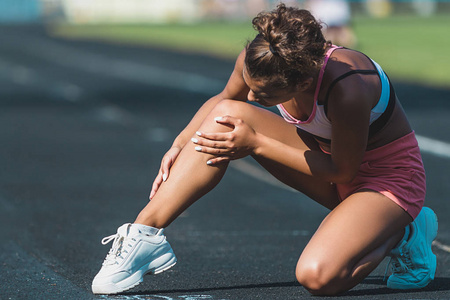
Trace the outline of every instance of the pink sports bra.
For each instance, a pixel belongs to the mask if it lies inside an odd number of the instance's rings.
[[[329,59],[334,50],[341,48],[334,45],[326,52],[323,65],[320,71],[315,91],[313,111],[306,121],[298,120],[288,113],[282,104],[276,106],[286,121],[293,124],[300,129],[308,132],[314,135],[317,139],[327,143],[331,143],[331,123],[327,116],[327,107],[329,94],[337,82],[353,74],[367,74],[378,75],[381,81],[381,87],[382,89],[380,98],[376,106],[372,109],[370,119],[369,136],[373,135],[383,127],[392,113],[395,103],[395,93],[391,84],[386,74],[378,64],[369,58],[376,69],[370,70],[352,70],[336,78],[330,85],[326,94],[324,104],[318,104],[318,97],[326,66]]]

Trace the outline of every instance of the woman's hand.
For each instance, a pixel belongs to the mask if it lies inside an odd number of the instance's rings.
[[[151,192],[150,193],[149,199],[153,198],[162,182],[166,181],[169,175],[169,171],[182,149],[182,148],[177,146],[173,146],[163,157],[160,168],[159,172],[153,183]]]
[[[212,165],[223,162],[227,162],[231,160],[242,158],[253,153],[256,145],[256,131],[242,120],[231,116],[215,117],[216,122],[232,128],[234,129],[230,132],[218,133],[213,133],[197,132],[197,137],[192,139],[192,142],[197,145],[195,149],[200,152],[212,154],[216,156],[208,161],[208,165]]]

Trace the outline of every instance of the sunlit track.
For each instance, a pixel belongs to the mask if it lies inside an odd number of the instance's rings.
[[[450,253],[450,246],[442,244],[442,243],[437,240],[436,240],[431,244],[437,248],[443,251]]]
[[[59,64],[69,68],[77,69],[109,77],[114,77],[141,83],[203,93],[206,95],[210,95],[221,90],[226,82],[215,79],[207,76],[140,64],[96,54],[61,45],[55,42],[34,38],[31,38],[29,43],[33,45],[33,54],[53,63]],[[53,84],[47,84],[38,76],[36,72],[26,67],[20,65],[16,65],[0,60],[0,68],[9,71],[14,82],[24,85],[34,85],[51,87],[53,91],[62,94],[64,98],[73,101],[80,98],[83,91],[80,87],[74,84],[61,82],[62,83],[55,82],[53,78],[49,78],[47,82],[53,82]],[[429,138],[421,135],[417,135],[420,147],[422,151],[427,153],[448,159],[450,156],[450,144],[445,142]]]
[[[102,76],[118,78],[155,86],[179,89],[195,92],[204,93],[208,95],[219,92],[224,86],[224,82],[207,76],[148,65],[136,63],[119,58],[112,58],[108,56],[90,52],[59,44],[50,40],[44,40],[32,37],[27,41],[31,46],[29,50],[31,55],[36,56],[51,63],[57,64],[71,69],[80,70]]]
[[[430,154],[447,159],[450,159],[450,144],[445,142],[433,139],[419,135],[416,135],[419,145],[421,152]]]
[[[138,211],[147,203],[149,190],[163,155],[180,129],[189,121],[192,111],[187,112],[192,103],[198,104],[224,87],[225,79],[194,67],[205,63],[202,57],[185,57],[182,53],[167,55],[157,64],[147,58],[149,50],[90,42],[73,42],[50,38],[37,28],[10,28],[4,30],[0,27],[0,164],[0,220],[1,256],[0,279],[2,283],[0,299],[106,299],[110,296],[92,296],[89,285],[108,251],[100,242],[103,237],[113,233],[120,224],[133,221]],[[229,170],[215,190],[193,205],[165,230],[179,260],[177,267],[157,276],[146,276],[142,284],[128,293],[111,297],[117,299],[214,299],[314,299],[296,282],[294,271],[300,253],[328,211],[301,194],[281,183],[249,158],[231,162]],[[438,269],[435,280],[424,290],[400,293],[388,290],[382,280],[387,260],[348,295],[355,299],[446,299],[450,290],[449,245],[447,196],[450,192],[448,172],[450,161],[445,153],[450,148],[444,136],[431,131],[428,122],[412,124],[418,135],[427,170],[429,198],[426,203],[437,212],[440,229],[432,248],[438,258]],[[419,109],[406,103],[405,108],[417,116],[442,122],[429,111]],[[233,62],[220,62],[217,68],[227,75],[232,70]],[[448,107],[440,108],[443,116]],[[158,51],[151,54],[159,59]],[[428,138],[441,136],[443,140]],[[423,98],[413,100],[422,103]]]
[[[47,94],[51,98],[55,98],[67,101],[74,102],[86,96],[83,92],[82,88],[73,83],[61,80],[56,76],[50,76],[47,74],[44,76],[28,66],[18,63],[7,61],[0,57],[0,78],[2,77],[9,80],[13,83],[20,87],[27,87],[36,89],[37,91],[41,91]]]

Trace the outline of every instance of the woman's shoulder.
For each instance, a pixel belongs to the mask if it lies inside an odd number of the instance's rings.
[[[341,102],[341,100],[351,101],[352,98],[357,102],[364,98],[372,105],[376,102],[381,87],[378,76],[372,76],[379,73],[370,58],[361,52],[345,48],[340,48],[333,52],[327,66],[320,98],[322,103],[335,102]]]
[[[339,48],[334,51],[330,57],[327,67],[327,72],[335,74],[342,74],[354,70],[371,70],[376,69],[371,59],[365,54],[359,51],[347,48]]]
[[[330,89],[340,85],[351,86],[358,83],[360,84],[364,82],[371,85],[373,84],[377,85],[379,81],[377,76],[369,76],[378,74],[377,68],[371,59],[363,53],[358,51],[346,48],[338,48],[333,52],[328,61],[324,73],[321,91],[325,93]]]

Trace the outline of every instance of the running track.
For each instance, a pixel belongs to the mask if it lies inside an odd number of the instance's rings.
[[[112,297],[94,296],[90,293],[90,284],[109,248],[100,244],[101,238],[111,234],[123,223],[133,221],[136,214],[146,203],[150,187],[161,158],[170,145],[172,140],[206,98],[220,90],[232,69],[234,63],[211,58],[158,50],[89,42],[75,42],[48,37],[42,27],[0,27],[0,248],[0,299],[224,299],[302,299],[311,297],[295,280],[294,268],[301,251],[327,212],[307,198],[277,183],[250,160],[234,161],[220,186],[190,208],[165,231],[180,261],[172,270],[157,276],[146,277],[144,283],[126,294]],[[450,299],[450,210],[448,198],[450,187],[450,137],[445,129],[450,128],[450,90],[442,90],[401,82],[394,79],[399,96],[414,128],[419,136],[428,178],[428,194],[427,203],[438,213],[440,229],[434,249],[438,257],[437,279],[424,290],[401,292],[387,289],[382,281],[387,260],[361,284],[344,296],[348,299]]]

